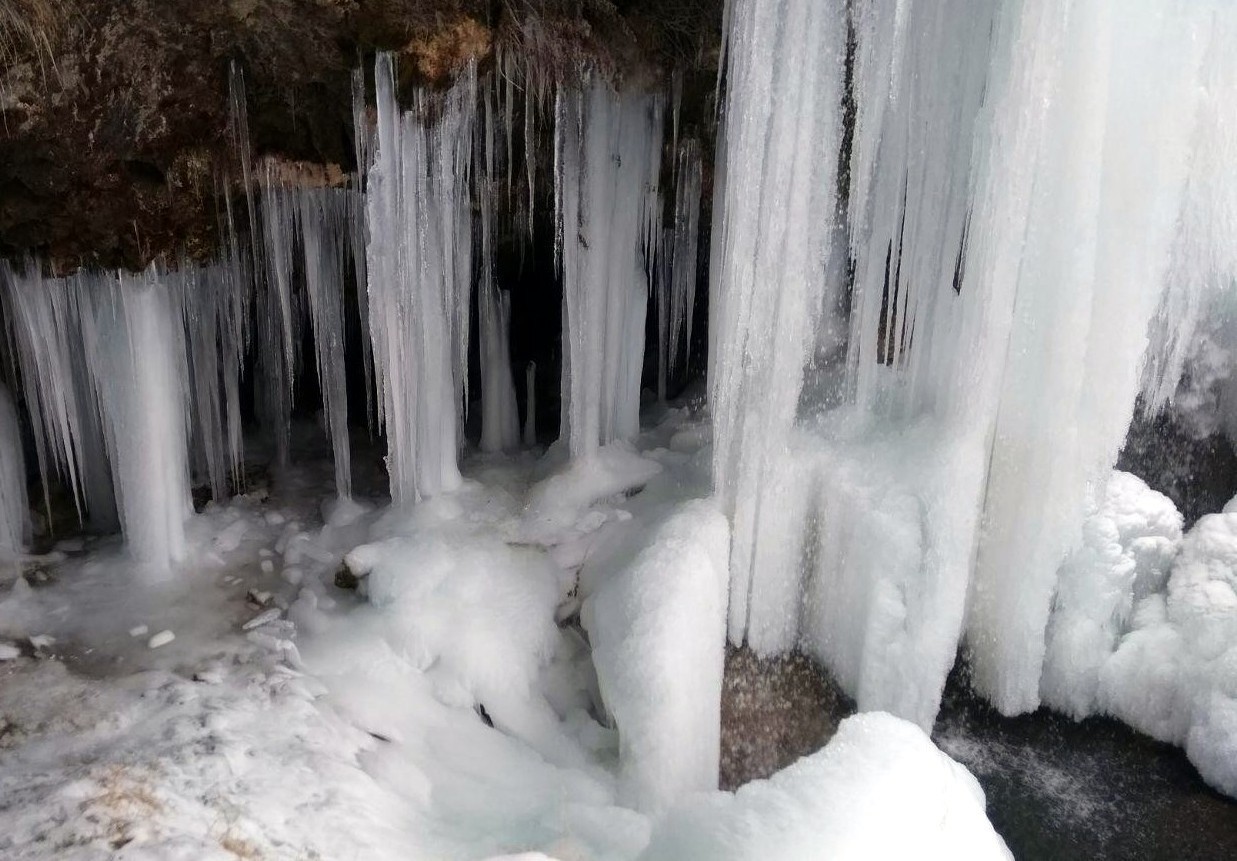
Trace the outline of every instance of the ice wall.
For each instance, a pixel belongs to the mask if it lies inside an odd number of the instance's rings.
[[[617,92],[598,79],[580,88],[560,89],[555,100],[555,156],[556,246],[564,292],[563,322],[562,433],[573,457],[585,456],[613,440],[634,436],[638,429],[645,323],[654,249],[660,235],[659,182],[663,142],[664,98],[628,87]]]
[[[11,395],[6,387],[0,384],[0,564],[21,553],[26,545],[29,533],[29,511],[26,488],[26,474],[20,428]]]
[[[839,155],[844,4],[736,2],[730,6],[725,111],[715,183],[723,209],[711,264],[710,392],[715,424],[715,483],[733,519],[730,635],[763,653],[803,644],[820,656],[865,709],[884,708],[928,726],[963,637],[977,686],[1004,712],[1036,707],[1047,623],[1059,565],[1081,539],[1081,522],[1103,489],[1141,390],[1174,385],[1180,343],[1191,341],[1200,288],[1231,283],[1231,247],[1199,213],[1217,214],[1224,225],[1237,196],[1219,163],[1231,149],[1233,109],[1219,106],[1233,64],[1220,48],[1236,13],[1228,4],[1021,2],[861,0],[849,5],[855,41],[852,81],[856,110],[848,189],[838,189],[830,169]],[[847,234],[854,283],[848,289],[839,236]],[[831,219],[844,190],[850,205],[838,220]],[[812,121],[832,124],[809,135]]]
[[[393,501],[401,505],[457,487],[461,481],[456,456],[467,375],[469,303],[472,273],[471,220],[469,185],[476,106],[476,71],[474,66],[440,99],[422,92],[413,110],[401,112],[396,101],[393,58],[381,54],[376,61],[377,134],[367,176],[367,298],[381,421],[388,440],[387,463]]]
[[[724,192],[724,218],[713,239],[720,255],[711,296],[710,398],[714,422],[714,481],[724,509],[733,521],[729,626],[731,639],[742,640],[750,628],[749,605],[754,594],[765,589],[764,576],[784,577],[756,563],[762,536],[777,540],[763,531],[785,521],[772,487],[761,478],[774,469],[794,420],[803,371],[828,294],[841,286],[826,279],[826,258],[833,235],[837,159],[841,138],[841,103],[846,27],[842,3],[794,1],[783,6],[740,0],[731,7],[724,146],[718,152]],[[771,611],[779,615],[798,612],[793,604]]]

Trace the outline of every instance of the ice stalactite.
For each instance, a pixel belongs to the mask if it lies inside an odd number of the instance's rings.
[[[669,383],[686,363],[690,349],[695,293],[699,269],[698,256],[702,183],[702,163],[699,141],[685,140],[677,150],[675,203],[673,225],[662,233],[667,237],[660,252],[665,271],[659,277],[657,288],[659,346],[658,395],[660,400],[665,400]]]
[[[469,294],[472,273],[469,183],[476,99],[476,71],[474,66],[441,98],[419,93],[416,108],[403,114],[396,103],[393,59],[381,54],[376,62],[377,139],[367,177],[367,265],[369,317],[381,419],[388,439],[387,463],[393,501],[403,505],[457,487],[461,480],[457,463],[458,428],[466,374]]]
[[[328,435],[332,443],[337,497],[344,499],[351,498],[351,457],[349,440],[347,384],[345,370],[344,283],[348,254],[358,244],[349,238],[357,227],[354,217],[354,193],[343,189],[300,189],[295,195],[300,242],[303,253],[305,285],[314,337],[316,365],[321,388]]]
[[[240,385],[246,348],[250,334],[249,316],[250,274],[234,230],[228,230],[228,250],[220,263],[212,267],[183,267],[180,282],[190,379],[191,429],[195,471],[206,474],[214,500],[224,500],[238,481],[242,460],[242,439]]]
[[[257,294],[259,329],[257,337],[261,390],[259,414],[274,447],[276,466],[286,466],[289,460],[291,420],[293,393],[300,358],[301,318],[293,290],[296,226],[296,208],[294,195],[279,185],[274,174],[274,164],[267,162],[261,182],[259,217],[262,242],[261,259],[263,263]]]
[[[510,294],[498,288],[495,267],[495,235],[497,170],[495,149],[497,133],[493,91],[496,85],[484,87],[485,110],[483,127],[480,131],[477,178],[479,210],[480,258],[479,264],[478,301],[482,397],[482,435],[480,443],[482,450],[491,452],[515,449],[520,443],[519,414],[510,362]]]
[[[29,510],[26,488],[26,471],[19,423],[11,395],[6,387],[0,384],[0,565],[21,554],[29,537]]]
[[[760,554],[783,546],[771,530],[789,522],[776,488],[766,481],[793,425],[802,377],[827,291],[839,289],[827,281],[825,263],[833,228],[837,157],[841,136],[841,102],[846,28],[840,3],[793,2],[783,7],[741,0],[731,6],[724,150],[718,152],[726,212],[714,241],[720,257],[713,268],[710,387],[714,424],[714,480],[723,508],[733,521],[729,629],[732,640],[748,639],[761,653],[790,647],[794,643],[798,585],[789,583],[795,569],[773,572]],[[753,598],[771,603],[765,620],[751,611]]]
[[[659,181],[665,105],[663,97],[629,89],[618,92],[595,80],[582,89],[563,89],[557,94],[555,144],[556,247],[564,285],[563,427],[572,457],[584,456],[614,440],[632,437],[638,429],[645,321],[653,252],[660,235]]]
[[[830,193],[807,205],[800,185],[833,189],[831,174],[794,181],[798,164],[820,171],[837,159],[844,4],[736,2],[729,9],[727,103],[716,181],[725,209],[713,248],[710,361],[717,487],[733,518],[731,636],[767,653],[802,644],[822,658],[864,709],[885,709],[930,726],[963,636],[978,688],[1006,713],[1036,707],[1048,615],[1061,561],[1080,542],[1082,518],[1101,493],[1143,386],[1143,356],[1163,356],[1147,375],[1173,377],[1173,345],[1188,338],[1199,285],[1224,280],[1226,250],[1215,229],[1196,229],[1200,212],[1225,213],[1221,152],[1231,152],[1232,129],[1217,95],[1233,74],[1220,46],[1234,13],[1223,4],[1115,3],[862,0],[853,4],[855,124],[846,222],[855,282],[846,294]],[[799,75],[805,40],[825,40]],[[819,114],[830,119],[829,134],[804,132]],[[777,516],[760,516],[766,500],[778,500]]]
[[[73,494],[79,517],[104,530],[117,524],[117,512],[100,421],[90,394],[90,381],[82,348],[76,298],[70,279],[45,279],[35,263],[28,260],[21,274],[0,262],[0,286],[4,286],[3,306],[21,373],[21,386],[29,411],[45,501],[49,500],[49,483],[53,473],[62,477]]]
[[[530,361],[525,368],[526,400],[525,415],[523,427],[523,444],[528,447],[534,447],[537,443],[536,406],[536,362]]]

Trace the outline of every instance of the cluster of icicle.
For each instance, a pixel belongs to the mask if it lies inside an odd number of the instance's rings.
[[[85,272],[65,278],[43,278],[36,263],[0,271],[4,305],[45,487],[55,474],[72,490],[81,516],[102,529],[118,522],[134,555],[164,573],[183,557],[192,481],[201,478],[220,499],[236,486],[243,459],[241,377],[253,359],[256,412],[279,466],[289,461],[294,391],[303,372],[301,346],[309,325],[339,498],[352,495],[345,333],[352,281],[362,336],[366,410],[385,434],[392,501],[405,505],[460,485],[458,458],[468,403],[470,313],[474,289],[478,298],[483,450],[502,451],[537,442],[531,365],[523,434],[509,357],[510,295],[497,284],[496,248],[499,231],[533,233],[536,213],[536,140],[547,120],[555,123],[556,250],[564,281],[564,435],[576,456],[637,430],[647,296],[660,260],[666,306],[661,355],[677,362],[694,292],[701,170],[697,143],[675,139],[681,154],[674,228],[662,236],[660,188],[664,98],[630,88],[617,91],[599,80],[557,86],[536,69],[501,53],[496,72],[481,80],[472,64],[447,93],[418,93],[405,109],[397,103],[393,58],[380,54],[374,71],[376,123],[370,125],[364,74],[353,74],[353,108],[358,174],[343,188],[288,185],[275,162],[257,163],[250,154],[243,80],[233,72],[232,133],[243,176],[249,241],[241,240],[235,202],[224,183],[224,254],[212,265],[153,266],[142,274]],[[6,486],[0,493],[5,541],[16,546],[26,503]],[[515,115],[523,116],[522,164],[517,164]],[[17,431],[5,431],[1,443],[20,454]]]
[[[1027,0],[864,0],[841,2],[734,0],[729,9],[724,130],[719,140],[710,313],[710,382],[717,486],[734,524],[730,632],[764,654],[803,645],[824,660],[863,709],[884,709],[930,726],[959,647],[964,647],[978,689],[1007,714],[1035,708],[1058,566],[1080,539],[1084,514],[1102,493],[1140,394],[1157,404],[1171,395],[1208,297],[1237,279],[1237,103],[1237,8],[1226,2]],[[853,141],[844,141],[842,117],[849,70],[856,113]],[[835,174],[849,143],[849,187]],[[853,68],[845,62],[848,23],[854,36]]]

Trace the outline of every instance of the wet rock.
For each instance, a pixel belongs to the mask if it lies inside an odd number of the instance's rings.
[[[722,692],[720,785],[724,789],[734,789],[751,780],[767,777],[798,759],[823,747],[832,736],[842,718],[853,712],[853,705],[832,683],[824,671],[805,655],[796,652],[783,657],[762,660],[747,648],[734,649],[728,648]]]
[[[335,574],[334,585],[338,588],[353,591],[358,589],[362,575],[353,572],[345,560]]]

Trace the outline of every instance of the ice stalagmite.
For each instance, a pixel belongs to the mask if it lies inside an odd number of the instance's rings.
[[[26,474],[20,429],[12,398],[7,388],[0,384],[0,565],[20,553],[26,545],[29,531],[29,512],[26,489]]]
[[[393,59],[381,54],[375,70],[378,126],[373,158],[367,174],[367,251],[368,305],[377,386],[380,391],[380,417],[388,439],[387,463],[393,500],[399,505],[456,488],[461,480],[457,464],[459,414],[466,373],[469,292],[472,274],[468,170],[471,163],[473,122],[476,109],[476,72],[473,66],[449,92],[438,98],[420,93],[417,109],[402,114],[396,102]]]
[[[582,89],[559,91],[556,106],[556,167],[557,245],[564,286],[563,428],[573,457],[584,456],[613,440],[631,437],[638,431],[640,386],[651,259],[660,231],[659,173],[663,137],[664,103],[662,97],[628,89],[616,92],[596,79]]]
[[[142,574],[159,579],[167,576],[171,565],[183,557],[185,550],[184,521],[193,512],[189,489],[188,447],[186,434],[187,378],[183,327],[175,293],[158,271],[153,268],[139,276],[78,275],[75,294],[81,306],[82,340],[87,354],[114,477],[121,523],[129,551],[144,564]]]
[[[772,571],[758,559],[765,545],[784,542],[767,530],[790,523],[776,488],[763,479],[777,467],[773,460],[785,451],[814,334],[827,291],[838,287],[826,281],[826,260],[832,235],[846,27],[841,3],[800,1],[779,5],[741,0],[731,5],[724,152],[719,152],[719,173],[724,176],[724,217],[714,240],[720,255],[712,290],[710,391],[714,420],[714,479],[723,507],[733,521],[729,629],[732,640],[752,639],[763,652],[793,646],[798,608],[797,559],[789,571]],[[773,602],[770,622],[750,618],[751,601],[755,597]]]

